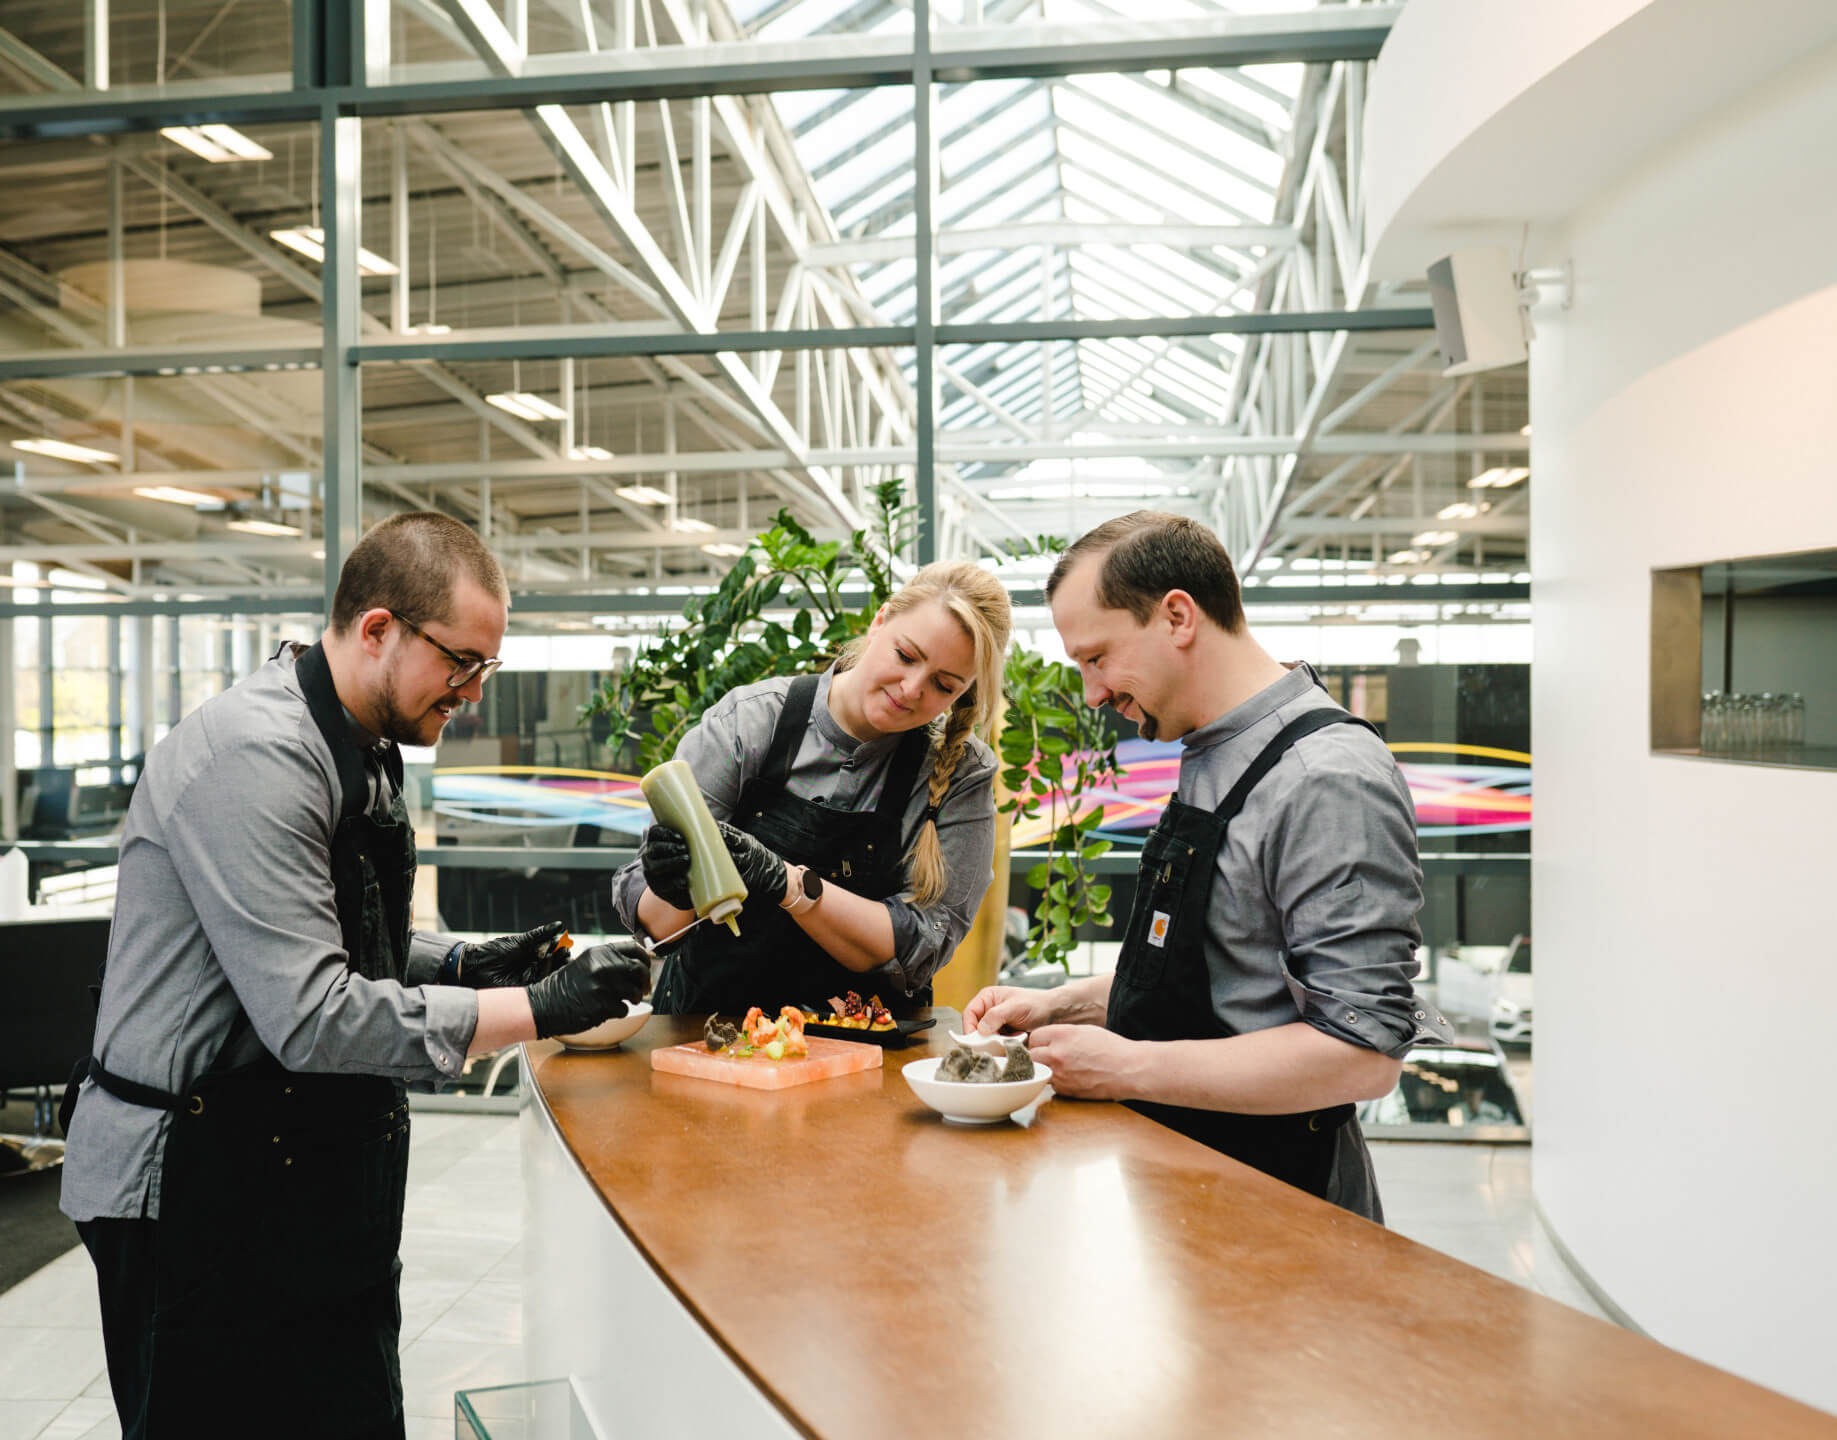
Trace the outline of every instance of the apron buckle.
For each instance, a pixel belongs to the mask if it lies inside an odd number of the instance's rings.
[[[204,1112],[204,1101],[202,1096],[194,1094],[190,1098],[189,1109],[191,1114],[200,1115]]]

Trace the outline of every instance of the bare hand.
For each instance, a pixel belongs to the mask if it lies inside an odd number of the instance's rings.
[[[1033,1061],[1045,1065],[1052,1071],[1051,1086],[1055,1093],[1074,1098],[1107,1099],[1137,1098],[1133,1078],[1143,1042],[1129,1040],[1099,1025],[1052,1024],[1032,1031],[1027,1046]]]
[[[963,1010],[964,1032],[996,1033],[1004,1030],[1011,1033],[1028,1032],[1039,1026],[1052,1023],[1056,1004],[1053,997],[1056,992],[1009,986],[989,986],[977,993]]]

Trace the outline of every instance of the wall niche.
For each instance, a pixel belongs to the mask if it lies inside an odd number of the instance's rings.
[[[1651,623],[1651,750],[1656,753],[1726,762],[1837,770],[1837,549],[1714,561],[1652,572]]]

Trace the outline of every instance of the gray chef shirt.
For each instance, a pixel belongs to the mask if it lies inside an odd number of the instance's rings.
[[[993,750],[973,735],[968,741],[941,805],[936,825],[948,878],[942,897],[921,908],[906,890],[883,901],[892,923],[896,950],[892,962],[861,977],[869,989],[877,984],[908,996],[919,989],[948,961],[967,932],[992,878],[995,824],[993,785],[996,764]],[[710,707],[679,743],[675,757],[689,764],[716,820],[731,820],[746,782],[761,770],[792,678],[779,677],[734,690]],[[901,733],[862,742],[847,733],[831,714],[828,703],[833,670],[820,677],[810,723],[793,757],[785,788],[796,797],[849,813],[876,808]],[[614,875],[614,905],[627,928],[638,933],[637,906],[646,884],[636,860]],[[922,769],[901,822],[902,854],[915,842],[927,803],[928,769]]]
[[[361,977],[347,966],[331,879],[331,843],[343,796],[333,756],[303,700],[290,649],[186,717],[150,754],[131,803],[120,845],[117,897],[93,1052],[108,1070],[132,1081],[177,1094],[213,1064],[246,1064],[265,1049],[291,1070],[435,1081],[458,1074],[478,1023],[476,992],[458,987],[415,987]],[[161,1156],[171,1113],[128,1103],[85,1080],[68,1138],[60,1208],[74,1220],[159,1216]],[[221,1053],[240,1010],[251,1020],[233,1053]],[[445,954],[448,938],[417,934],[415,948]],[[368,746],[376,740],[353,723],[353,738]],[[373,791],[382,771],[371,763]]]
[[[1336,1038],[1400,1058],[1414,1043],[1452,1038],[1444,1019],[1413,990],[1422,890],[1413,804],[1408,787],[1384,742],[1361,726],[1339,723],[1298,740],[1251,792],[1222,843],[1208,909],[1206,955],[1215,1015],[1234,1034],[1302,1021]],[[1317,709],[1341,710],[1304,664],[1223,716],[1185,735],[1176,798],[1187,805],[1213,811],[1268,743],[1289,723]]]

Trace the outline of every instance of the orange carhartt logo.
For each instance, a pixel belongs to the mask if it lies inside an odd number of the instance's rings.
[[[1153,912],[1147,943],[1157,947],[1164,947],[1171,918],[1167,912]]]

